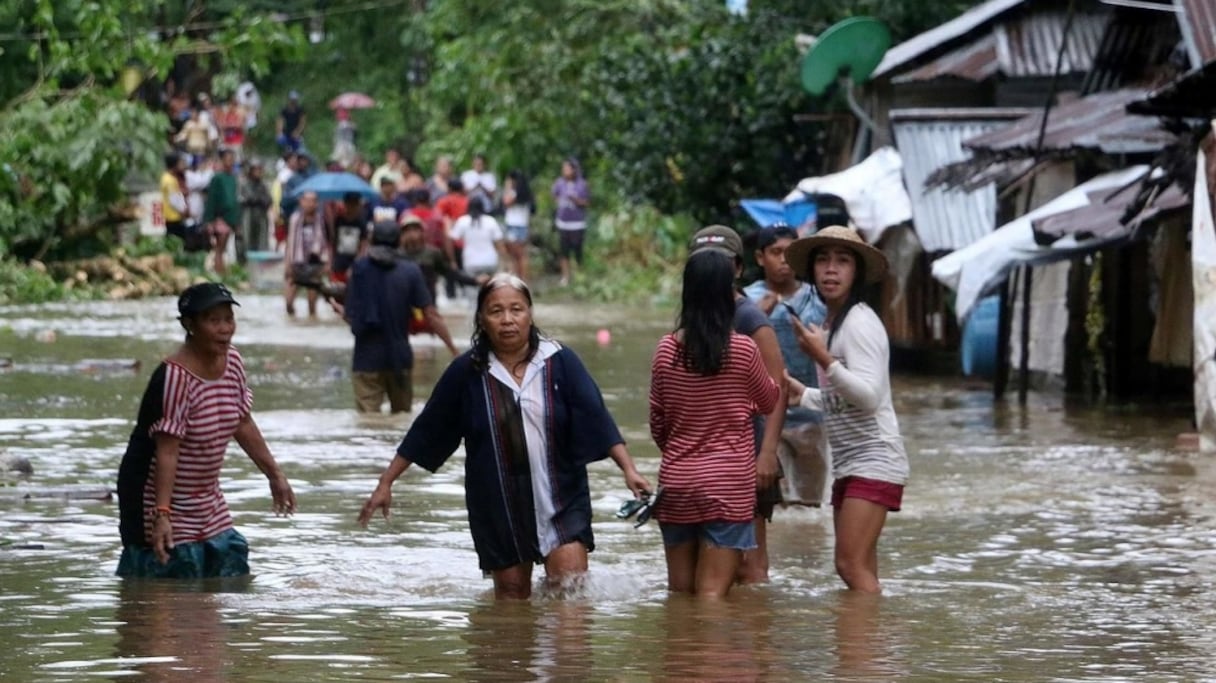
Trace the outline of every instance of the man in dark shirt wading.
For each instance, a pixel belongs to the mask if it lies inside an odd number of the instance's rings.
[[[414,307],[420,309],[427,323],[454,356],[458,354],[445,323],[437,310],[418,266],[399,257],[397,250],[400,239],[400,229],[396,223],[381,221],[374,225],[367,254],[356,259],[352,267],[345,299],[345,317],[355,337],[352,368],[352,377],[356,406],[359,412],[379,413],[385,396],[389,399],[391,413],[411,411],[413,353],[407,338]]]

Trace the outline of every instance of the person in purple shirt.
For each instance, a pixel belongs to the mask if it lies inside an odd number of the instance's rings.
[[[587,207],[590,201],[589,189],[578,162],[575,158],[571,157],[563,161],[560,176],[553,184],[552,193],[557,205],[555,223],[560,239],[560,256],[559,260],[562,287],[568,285],[571,277],[570,259],[572,255],[581,267],[583,259],[583,246],[587,225]]]

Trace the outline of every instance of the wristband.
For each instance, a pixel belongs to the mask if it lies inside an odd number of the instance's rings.
[[[157,506],[154,511],[154,517],[162,517],[160,516],[168,517],[172,516],[171,508],[167,506]]]

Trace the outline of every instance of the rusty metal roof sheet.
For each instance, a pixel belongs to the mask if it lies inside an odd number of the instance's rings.
[[[1071,236],[1078,242],[1096,240],[1107,242],[1114,240],[1131,238],[1137,226],[1158,216],[1190,206],[1191,199],[1174,184],[1170,185],[1134,216],[1127,216],[1128,209],[1136,199],[1139,182],[1126,187],[1117,189],[1113,192],[1102,191],[1088,195],[1089,205],[1051,215],[1032,221],[1035,242],[1042,246],[1049,246],[1065,236]]]
[[[900,67],[973,31],[1012,9],[1020,6],[1029,0],[988,0],[953,19],[920,34],[889,49],[872,76],[878,77],[891,73]]]
[[[912,202],[914,228],[926,252],[951,251],[968,245],[994,230],[996,226],[996,191],[992,183],[971,192],[926,188],[926,180],[933,171],[952,162],[966,159],[971,155],[962,146],[963,140],[1000,127],[1025,115],[1025,109],[896,109],[890,113],[896,144],[903,160],[904,180]]]
[[[1055,63],[1063,42],[1064,48],[1060,74],[1086,73],[1091,67],[1110,17],[1110,12],[1076,12],[1067,40],[1064,42],[1064,30],[1067,23],[1067,12],[1060,9],[1046,10],[1033,10],[1022,16],[999,22],[994,28],[1000,72],[1011,77],[1030,77],[1051,76],[1055,70]]]
[[[1172,12],[1137,8],[1117,7],[1113,15],[1093,61],[1093,66],[1085,78],[1082,88],[1083,94],[1136,86],[1151,86],[1171,77],[1176,69],[1171,63],[1170,57],[1181,39],[1179,23]]]
[[[1128,103],[1145,98],[1146,93],[1144,89],[1134,88],[1094,94],[1058,105],[1050,110],[1043,143],[1043,150],[1055,152],[1077,149],[1096,149],[1110,154],[1151,153],[1174,141],[1175,136],[1162,129],[1156,118],[1132,115],[1125,110]],[[1043,116],[1041,112],[1030,115],[1007,127],[967,140],[962,144],[969,149],[1001,154],[1005,156],[1034,155]]]
[[[955,77],[978,82],[998,73],[1011,77],[1045,77],[1053,75],[1067,19],[1066,13],[1058,10],[1045,10],[999,20],[991,31],[911,71],[895,77],[892,82],[898,83],[929,80],[942,77]],[[1075,16],[1064,53],[1061,68],[1061,74],[1083,73],[1091,69],[1110,17],[1108,12],[1096,13],[1080,13]]]
[[[996,37],[989,32],[972,43],[967,44],[911,71],[900,75],[891,80],[896,83],[924,81],[942,77],[951,77],[980,82],[996,74],[999,67],[997,56]]]
[[[1193,66],[1198,66],[1216,59],[1216,3],[1211,0],[1175,0],[1180,26]]]

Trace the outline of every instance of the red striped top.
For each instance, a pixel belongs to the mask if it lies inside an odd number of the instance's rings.
[[[663,489],[661,504],[654,511],[660,522],[688,524],[712,521],[747,522],[753,518],[756,495],[755,444],[752,417],[773,410],[780,391],[765,369],[757,345],[748,337],[732,332],[727,356],[719,374],[704,376],[685,370],[679,356],[680,344],[671,333],[660,341],[653,359],[650,395],[650,431],[662,454],[658,483]]]
[[[233,526],[232,518],[219,486],[219,477],[227,448],[241,420],[251,413],[252,393],[248,386],[241,356],[234,348],[229,347],[226,370],[218,380],[205,380],[174,361],[166,361],[166,369],[162,418],[151,426],[149,432],[154,438],[158,433],[174,436],[181,440],[171,504],[174,543],[197,542],[211,537]],[[156,461],[153,457],[144,489],[145,533],[150,538],[156,499]]]

